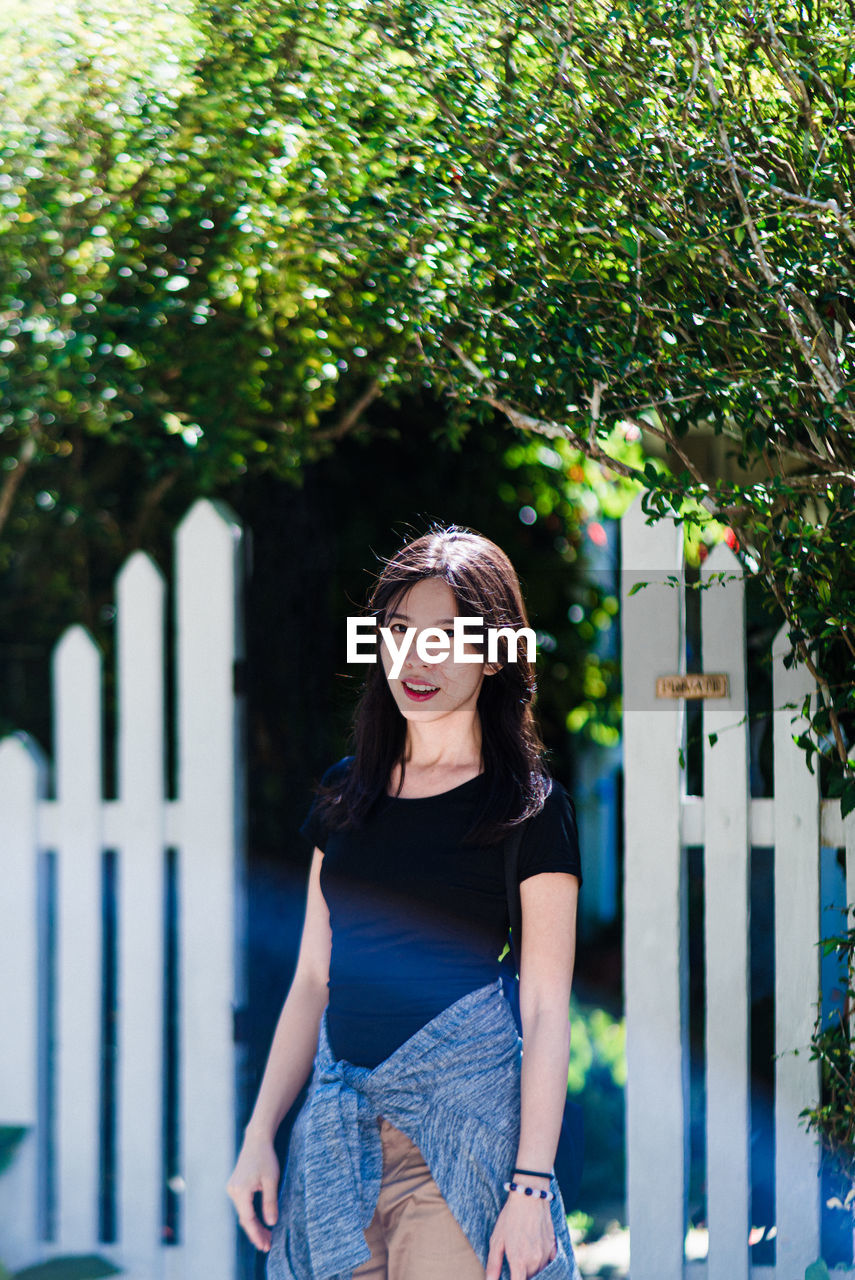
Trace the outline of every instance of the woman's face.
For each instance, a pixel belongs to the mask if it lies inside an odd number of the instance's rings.
[[[387,645],[380,643],[382,660],[390,690],[401,713],[409,720],[434,721],[463,708],[475,708],[484,676],[494,671],[484,661],[459,663],[453,659],[453,621],[459,610],[454,594],[446,581],[432,576],[413,585],[391,608],[381,623],[392,632],[396,645],[401,646],[408,628],[416,628],[398,677],[392,679],[390,672],[393,660]],[[416,644],[420,633],[427,628],[438,628],[449,635],[449,652],[438,661],[426,663],[417,653]],[[480,647],[467,644],[465,652],[477,654]]]

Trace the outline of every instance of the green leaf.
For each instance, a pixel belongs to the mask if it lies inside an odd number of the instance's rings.
[[[855,782],[850,782],[844,787],[841,798],[841,818],[845,820],[855,809]]]

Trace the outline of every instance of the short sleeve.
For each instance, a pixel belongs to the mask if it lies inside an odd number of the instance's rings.
[[[519,881],[543,872],[565,872],[575,875],[582,884],[582,870],[575,807],[574,802],[560,782],[553,780],[551,790],[540,813],[529,819],[519,852]]]
[[[298,830],[310,843],[312,848],[317,847],[324,851],[329,833],[329,828],[322,819],[318,811],[318,797],[315,796],[305,817]],[[343,758],[328,768],[322,776],[321,784],[325,786],[338,781],[342,777],[353,758],[349,756]]]

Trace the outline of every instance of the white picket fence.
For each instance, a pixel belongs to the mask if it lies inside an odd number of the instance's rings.
[[[178,797],[166,799],[165,592],[163,577],[151,559],[139,552],[128,560],[117,581],[118,799],[102,799],[102,661],[92,637],[79,625],[67,630],[54,650],[54,798],[47,798],[48,769],[36,745],[17,734],[0,741],[0,1044],[0,1122],[30,1128],[12,1167],[0,1180],[0,1260],[11,1269],[61,1254],[98,1252],[122,1267],[131,1280],[230,1278],[236,1273],[236,1222],[224,1188],[235,1157],[237,1059],[233,1011],[244,1003],[243,951],[244,877],[243,741],[233,675],[241,650],[241,530],[234,516],[218,504],[199,500],[181,523],[176,537],[175,654]],[[115,851],[116,897],[115,1242],[99,1242],[99,1204],[102,1200],[103,894],[103,851]],[[177,965],[177,1133],[180,1171],[171,1182],[179,1204],[177,1242],[164,1239],[165,851],[173,850],[177,865],[178,954]],[[54,895],[37,885],[48,855],[55,866]],[[46,945],[44,921],[53,914],[54,955]],[[53,1223],[44,1221],[46,1201],[53,1205]]]
[[[123,1267],[130,1280],[233,1280],[238,1270],[237,1228],[224,1188],[236,1147],[238,1056],[233,1033],[233,1010],[244,1004],[244,749],[233,667],[241,657],[241,530],[230,512],[202,500],[185,517],[176,538],[177,799],[165,798],[164,582],[150,558],[135,554],[119,576],[117,594],[118,799],[104,801],[101,784],[101,656],[88,633],[76,626],[63,635],[54,655],[55,798],[46,798],[49,770],[35,745],[18,734],[0,741],[0,1123],[28,1125],[29,1134],[11,1170],[0,1179],[0,1260],[13,1268],[57,1254],[98,1251]],[[621,521],[625,794],[625,969],[628,1069],[628,1183],[632,1280],[803,1280],[805,1266],[819,1255],[817,1148],[796,1117],[818,1095],[817,1069],[804,1051],[812,1025],[818,978],[820,847],[846,846],[849,900],[855,899],[855,815],[842,822],[838,802],[823,801],[794,738],[803,695],[813,691],[801,668],[783,668],[784,630],[774,644],[774,800],[750,798],[746,706],[744,602],[738,562],[725,545],[714,550],[702,573],[731,575],[702,593],[704,670],[729,675],[729,698],[704,701],[704,797],[687,796],[677,748],[685,744],[685,702],[655,699],[655,677],[685,671],[681,530],[666,519],[647,527],[637,501]],[[775,846],[777,1265],[749,1267],[749,861],[751,846]],[[703,1264],[685,1262],[688,1107],[686,848],[705,848],[708,1258]],[[164,1241],[164,1071],[165,851],[172,850],[178,869],[178,1168],[178,1243]],[[99,1204],[102,1198],[103,851],[115,851],[116,905],[115,1243],[99,1242]],[[48,856],[55,869],[54,889],[43,874]]]
[[[684,1276],[721,1280],[803,1280],[806,1267],[820,1254],[820,1197],[817,1144],[797,1120],[800,1111],[818,1100],[818,1070],[805,1048],[812,1030],[819,981],[820,847],[846,847],[847,901],[855,901],[855,814],[842,821],[839,802],[820,799],[818,773],[811,774],[793,737],[803,730],[800,713],[806,693],[816,697],[815,684],[802,666],[784,669],[788,628],[782,627],[773,644],[773,707],[774,799],[750,797],[747,713],[744,583],[738,559],[724,543],[714,549],[702,569],[702,656],[704,672],[728,674],[729,697],[703,700],[703,796],[688,795],[677,749],[685,743],[685,700],[655,699],[656,677],[686,672],[683,592],[682,529],[667,519],[648,526],[637,500],[622,518],[622,616],[623,736],[625,770],[625,982],[628,1074],[627,1103],[628,1199],[632,1280],[683,1280]],[[775,973],[775,1266],[750,1266],[749,879],[751,846],[774,847]],[[704,847],[708,1257],[703,1263],[685,1260],[689,1065],[687,1033],[687,847]],[[635,582],[651,583],[631,595]]]

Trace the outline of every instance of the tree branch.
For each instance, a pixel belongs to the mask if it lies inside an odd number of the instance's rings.
[[[828,683],[813,664],[804,641],[797,641],[795,647],[802,661],[819,686],[828,715],[840,760],[845,763],[848,758],[845,744]],[[795,628],[799,627],[798,619],[791,614],[784,596],[773,573],[766,571],[765,576],[787,621]]]
[[[761,271],[771,289],[777,305],[795,341],[825,400],[836,407],[847,422],[855,427],[855,412],[837,404],[836,397],[842,388],[826,365],[814,357],[813,349],[797,322],[791,306],[784,295],[784,287],[770,264],[761,240],[736,169],[736,163],[723,123],[718,119],[717,131],[735,194]],[[707,58],[701,53],[708,93],[714,109],[719,110],[721,101]],[[832,462],[838,462],[832,449],[816,432],[811,424],[806,421],[805,426],[819,454],[825,451]],[[698,44],[693,36],[689,41],[698,49]]]
[[[33,435],[29,435],[23,442],[17,457],[16,464],[12,469],[6,472],[5,478],[0,489],[0,533],[1,533],[11,513],[16,493],[35,455],[36,449],[36,441]]]
[[[323,440],[339,440],[351,430],[358,422],[364,412],[380,395],[381,387],[379,378],[375,378],[363,393],[345,412],[333,427],[314,431],[313,438]]]

